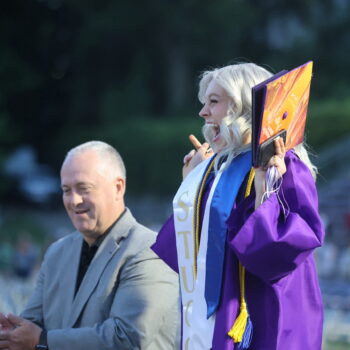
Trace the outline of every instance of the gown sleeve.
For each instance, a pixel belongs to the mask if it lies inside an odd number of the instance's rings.
[[[295,270],[312,252],[316,248],[322,245],[324,237],[324,228],[318,212],[318,198],[314,180],[308,168],[291,150],[285,157],[287,171],[283,177],[282,185],[278,193],[274,193],[254,211],[255,196],[253,193],[233,209],[228,220],[228,244],[245,268],[251,273],[271,283],[280,279]]]
[[[173,215],[171,215],[162,227],[158,233],[156,241],[151,247],[152,250],[176,272],[178,273],[178,265],[176,245],[176,241],[174,221]]]

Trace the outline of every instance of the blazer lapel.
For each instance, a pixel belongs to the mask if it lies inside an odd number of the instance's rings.
[[[67,247],[65,251],[67,255],[64,260],[65,264],[61,270],[61,289],[59,289],[63,291],[64,298],[63,296],[62,301],[66,306],[62,306],[62,310],[71,310],[74,299],[74,296],[79,265],[80,261],[81,249],[83,240],[81,235],[79,232],[78,235],[74,237],[73,242]],[[63,328],[68,327],[69,318],[70,312],[65,312],[63,316]]]
[[[73,327],[82,311],[84,306],[97,285],[105,268],[120,247],[119,242],[128,235],[131,226],[135,221],[128,209],[126,211],[114,226],[101,244],[86,273],[82,281],[74,300],[70,315],[69,323],[69,327]]]

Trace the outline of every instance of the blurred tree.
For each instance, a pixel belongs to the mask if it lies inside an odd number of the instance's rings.
[[[238,61],[252,61],[267,66],[273,71],[292,68],[312,58],[316,63],[312,91],[312,102],[342,96],[346,107],[349,91],[346,73],[348,52],[350,48],[350,3],[337,0],[296,0],[292,2],[245,0],[222,0],[218,3],[211,0],[177,2],[173,0],[150,0],[146,2],[119,2],[112,0],[29,0],[25,1],[14,0],[0,4],[0,164],[8,152],[19,144],[32,144],[39,153],[39,161],[51,164],[58,170],[65,150],[81,141],[93,138],[107,139],[116,145],[131,140],[121,136],[120,130],[127,132],[134,130],[133,147],[126,142],[124,157],[137,157],[136,149],[148,148],[156,153],[160,145],[152,130],[136,128],[137,123],[146,127],[146,119],[159,132],[156,125],[161,125],[164,147],[170,146],[168,159],[181,158],[177,144],[181,141],[187,150],[186,132],[199,123],[190,121],[200,108],[196,98],[198,75],[205,69]],[[146,188],[157,191],[155,156],[145,154],[150,168],[146,176]],[[323,117],[325,124],[314,123],[312,140],[318,141],[337,111],[331,109],[329,117]],[[176,133],[166,130],[165,117],[170,129],[176,117],[180,120]],[[177,173],[181,164],[169,161],[169,173]],[[138,184],[130,184],[131,190],[139,190]],[[322,102],[315,111],[322,113]],[[350,131],[345,128],[340,131],[345,133]]]

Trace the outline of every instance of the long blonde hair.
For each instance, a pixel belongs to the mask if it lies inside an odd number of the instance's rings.
[[[206,71],[202,74],[199,86],[198,98],[203,104],[205,101],[205,94],[209,84],[213,80],[221,86],[232,100],[231,106],[227,112],[227,115],[220,126],[220,132],[222,137],[225,141],[226,146],[219,152],[217,159],[227,157],[227,164],[229,164],[234,157],[250,148],[251,126],[252,102],[252,95],[251,91],[252,87],[271,77],[272,73],[261,67],[253,63],[238,63],[240,64],[231,65]],[[314,179],[316,179],[317,169],[311,162],[307,151],[304,144],[300,144],[294,149],[299,158],[303,161],[310,170]],[[210,144],[209,133],[211,133],[205,125],[203,128],[203,135]]]

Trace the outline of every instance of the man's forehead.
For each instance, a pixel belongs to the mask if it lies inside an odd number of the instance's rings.
[[[70,167],[69,166],[65,169],[62,169],[60,179],[61,177],[61,185],[68,184],[89,183],[95,183],[99,181],[102,177],[99,173],[96,168],[92,167],[91,168],[87,167],[88,168]]]
[[[79,183],[89,184],[93,184],[97,185],[99,183],[105,182],[109,180],[109,176],[110,172],[104,163],[84,162],[76,162],[72,161],[71,163],[67,163],[62,167],[61,174],[61,185],[69,184],[72,185],[72,184],[76,185]]]
[[[78,162],[82,160],[87,160],[100,161],[100,158],[98,154],[95,150],[85,150],[70,154],[68,154],[68,155],[64,162],[65,165],[67,163]]]
[[[95,169],[101,166],[102,162],[100,158],[95,151],[88,150],[86,151],[72,154],[67,156],[62,165],[61,172],[71,171],[75,171],[80,170],[87,172]]]

